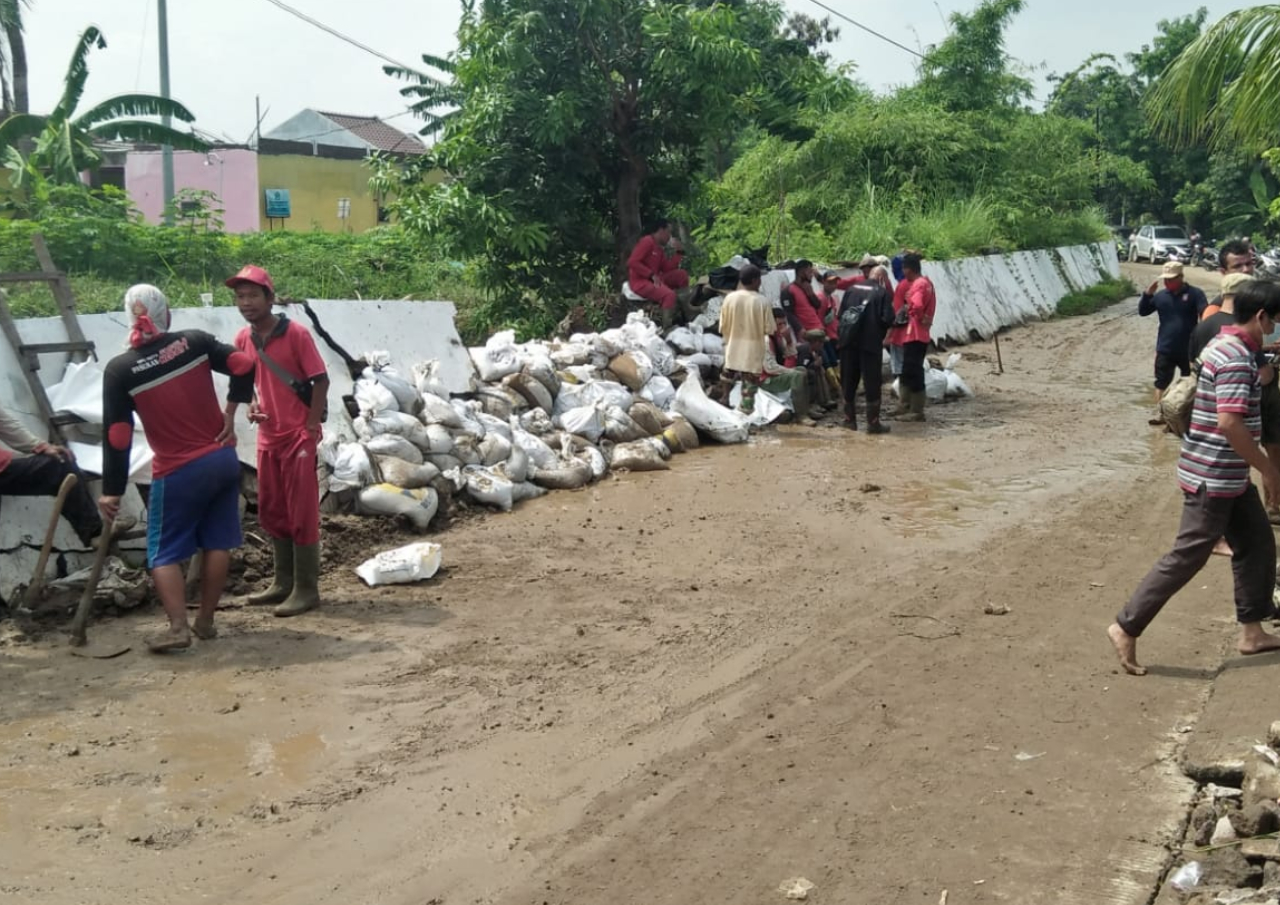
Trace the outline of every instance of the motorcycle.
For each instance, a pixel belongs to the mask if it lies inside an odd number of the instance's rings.
[[[1210,246],[1206,246],[1201,249],[1199,264],[1206,270],[1216,270],[1220,267],[1218,250]]]
[[[1190,246],[1169,246],[1166,250],[1165,255],[1168,261],[1180,263],[1186,265],[1190,263],[1192,259],[1192,252]]]
[[[1280,279],[1280,248],[1273,248],[1268,251],[1259,254],[1256,260],[1256,272],[1263,276],[1273,279]]]

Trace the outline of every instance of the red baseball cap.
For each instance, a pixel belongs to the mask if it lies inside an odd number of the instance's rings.
[[[266,270],[254,265],[246,265],[233,277],[225,281],[226,287],[233,288],[242,283],[251,283],[261,286],[274,296],[275,292],[273,281]]]

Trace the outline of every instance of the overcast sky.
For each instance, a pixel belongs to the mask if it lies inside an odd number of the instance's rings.
[[[243,143],[253,131],[255,95],[261,95],[265,131],[304,108],[384,117],[406,109],[395,82],[381,72],[382,61],[261,0],[168,0],[173,95],[195,112],[200,129]],[[158,92],[156,0],[33,0],[27,15],[32,110],[42,113],[54,106],[77,34],[88,24],[98,24],[108,40],[108,49],[92,52],[85,106],[109,96],[138,90]],[[1008,33],[1007,51],[1037,71],[1037,97],[1045,98],[1044,74],[1073,70],[1091,53],[1106,51],[1120,56],[1152,40],[1157,20],[1194,12],[1200,2],[1139,3],[1096,0],[1030,0]],[[423,52],[446,55],[454,46],[459,0],[285,0],[288,4],[394,59],[417,65]],[[828,5],[910,47],[921,49],[946,37],[945,14],[973,6],[942,0],[823,0]],[[842,36],[832,52],[839,61],[857,61],[859,77],[877,90],[914,81],[916,57],[840,21]],[[1210,23],[1243,3],[1209,1]],[[809,0],[786,0],[790,9],[820,16],[826,14]],[[415,122],[407,115],[393,121],[402,128]]]

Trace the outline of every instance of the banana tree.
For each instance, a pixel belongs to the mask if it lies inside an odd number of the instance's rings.
[[[129,94],[112,97],[83,112],[78,111],[89,73],[88,54],[95,48],[104,50],[107,44],[97,27],[89,27],[81,34],[66,74],[63,95],[49,115],[14,114],[0,124],[0,163],[11,171],[11,182],[18,187],[35,172],[52,184],[71,184],[79,181],[81,173],[94,169],[102,163],[103,157],[94,144],[99,141],[140,142],[169,145],[177,149],[205,151],[209,146],[197,136],[141,117],[167,117],[186,123],[194,122],[194,115],[179,102],[149,94]],[[32,149],[26,156],[18,149],[23,139],[35,142]]]

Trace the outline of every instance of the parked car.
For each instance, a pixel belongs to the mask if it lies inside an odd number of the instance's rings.
[[[1170,259],[1170,250],[1176,248],[1175,259],[1184,260],[1189,251],[1189,239],[1182,227],[1165,225],[1147,225],[1140,228],[1131,239],[1129,261],[1137,261],[1145,259],[1153,263],[1160,263]]]

